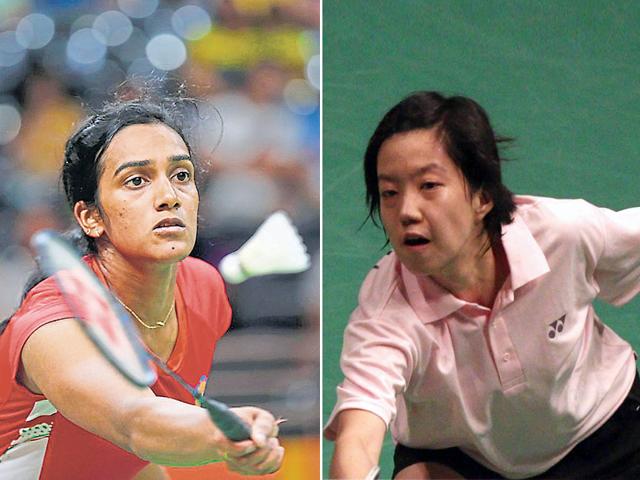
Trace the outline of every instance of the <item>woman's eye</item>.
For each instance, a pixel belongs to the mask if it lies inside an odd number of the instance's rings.
[[[389,198],[393,197],[396,193],[396,191],[392,190],[383,190],[382,192],[381,190],[380,196],[383,198]]]
[[[188,181],[191,177],[190,173],[186,171],[179,171],[175,176],[179,182],[184,182]]]
[[[421,186],[422,189],[429,190],[435,188],[438,184],[434,182],[424,182]]]
[[[124,184],[136,187],[142,186],[144,184],[144,180],[142,176],[138,176],[128,179]]]

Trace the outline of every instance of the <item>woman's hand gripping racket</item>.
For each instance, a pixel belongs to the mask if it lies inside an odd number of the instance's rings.
[[[212,420],[228,439],[235,442],[250,439],[250,427],[223,403],[207,398],[170,369],[159,358],[147,351],[137,333],[131,317],[108,289],[104,286],[81,258],[77,250],[58,233],[48,230],[43,230],[35,234],[31,239],[31,244],[37,255],[36,259],[43,273],[54,277],[67,304],[90,338],[104,356],[123,376],[136,385],[147,388],[156,381],[157,375],[150,362],[154,363],[164,372],[174,379],[197,400],[202,407],[207,409]]]

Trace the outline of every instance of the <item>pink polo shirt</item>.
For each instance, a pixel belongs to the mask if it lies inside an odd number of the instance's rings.
[[[519,196],[513,223],[503,227],[503,243],[511,272],[491,309],[458,299],[426,276],[418,277],[402,266],[393,252],[384,257],[367,276],[360,291],[358,308],[353,312],[345,332],[341,366],[346,379],[337,387],[337,403],[326,427],[326,437],[334,439],[336,413],[346,409],[362,409],[378,415],[390,428],[395,441],[414,448],[444,448],[456,446],[485,466],[509,478],[521,478],[542,473],[562,459],[579,442],[594,432],[614,413],[629,392],[637,370],[632,347],[598,319],[591,303],[596,297],[618,306],[628,301],[640,291],[640,207],[617,212],[596,207],[583,201]]]

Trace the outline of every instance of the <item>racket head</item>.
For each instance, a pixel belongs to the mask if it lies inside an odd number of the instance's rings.
[[[139,340],[136,330],[131,318],[121,305],[101,282],[82,259],[77,249],[54,230],[41,230],[32,236],[30,243],[37,255],[36,260],[43,273],[54,278],[75,319],[80,323],[89,337],[106,359],[129,381],[137,386],[144,387],[152,385],[157,379],[156,370],[152,367],[150,356]]]

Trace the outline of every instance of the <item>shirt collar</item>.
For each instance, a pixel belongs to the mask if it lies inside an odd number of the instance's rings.
[[[501,238],[509,266],[510,274],[503,288],[508,288],[512,293],[522,286],[548,272],[550,269],[544,253],[532,235],[524,221],[516,215],[512,223],[507,225],[503,226],[503,234]],[[448,316],[464,306],[469,304],[453,295],[434,281],[428,276],[417,276],[409,271],[405,266],[401,264],[401,275],[409,303],[420,319],[425,323],[433,322]]]
[[[511,287],[514,291],[529,282],[537,278],[550,271],[546,257],[524,221],[520,217],[516,215],[512,223],[507,225],[503,226],[503,232],[502,241],[509,265],[510,271]]]

